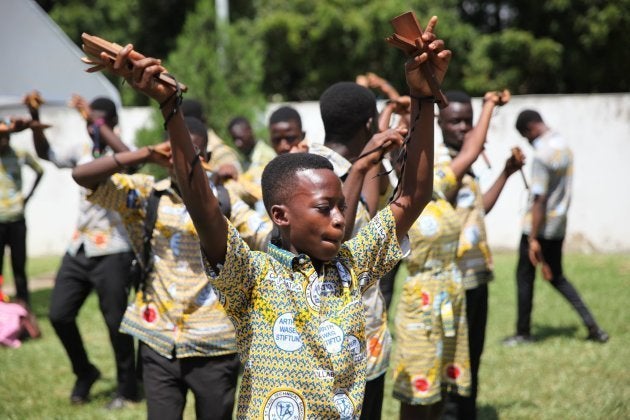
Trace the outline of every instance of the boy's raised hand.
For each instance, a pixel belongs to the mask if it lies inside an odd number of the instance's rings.
[[[428,83],[421,73],[420,64],[428,61],[432,65],[434,74],[438,82],[441,83],[446,73],[452,54],[450,50],[445,49],[444,41],[437,38],[434,32],[438,19],[434,15],[430,20],[422,36],[415,40],[416,44],[419,49],[425,45],[429,52],[424,52],[409,59],[405,65],[407,83],[409,87],[411,95],[419,97],[428,96],[432,95],[431,90]]]
[[[384,155],[391,150],[401,147],[404,140],[404,136],[407,132],[407,128],[398,128],[396,129],[387,129],[372,136],[372,137],[366,144],[363,149],[361,154],[356,158],[352,160],[353,163],[353,167],[368,171],[372,167],[380,163]]]
[[[150,57],[146,57],[139,53],[133,50],[133,44],[128,44],[119,51],[113,64],[110,62],[106,53],[101,53],[101,57],[107,69],[114,74],[123,77],[130,86],[161,103],[173,96],[176,89],[159,82],[154,78],[161,73],[165,73],[166,69],[161,64],[161,60]]]

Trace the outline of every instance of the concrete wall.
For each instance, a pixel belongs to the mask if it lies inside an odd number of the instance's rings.
[[[529,158],[532,150],[526,141],[513,129],[516,116],[523,108],[537,109],[550,127],[559,131],[570,140],[575,158],[574,196],[570,212],[567,245],[568,249],[590,252],[630,252],[630,189],[624,183],[624,170],[630,151],[630,94],[611,94],[606,95],[543,95],[514,97],[509,104],[495,112],[488,135],[487,154],[492,164],[491,170],[481,161],[474,166],[481,179],[482,186],[488,187],[500,171],[513,146],[519,145]],[[47,162],[42,162],[46,172],[41,184],[28,206],[26,215],[28,224],[28,247],[30,255],[58,254],[63,252],[77,217],[78,189],[71,178],[69,170],[59,170]],[[514,249],[520,237],[521,216],[526,204],[527,193],[518,172],[509,180],[499,201],[487,218],[489,240],[492,247]],[[42,120],[54,124],[53,128],[47,130],[47,136],[54,146],[61,149],[75,147],[77,143],[89,141],[83,127],[84,123],[75,111],[63,108],[43,108]],[[124,108],[120,114],[121,137],[126,142],[132,145],[135,131],[150,121],[150,110],[145,108]],[[310,141],[323,141],[323,131],[317,102],[293,104],[302,115],[304,128]],[[12,146],[33,151],[30,131],[12,135]],[[1,115],[24,115],[24,109],[0,109]],[[25,185],[28,189],[33,178],[28,168],[24,169]],[[475,99],[473,105],[477,116],[481,105],[480,99]],[[436,127],[436,143],[441,141],[441,132]],[[530,178],[530,167],[526,164],[525,175]],[[272,104],[265,116],[278,106]]]

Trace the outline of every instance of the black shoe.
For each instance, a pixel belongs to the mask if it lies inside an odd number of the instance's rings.
[[[609,340],[609,336],[607,332],[598,327],[594,327],[594,328],[589,329],[589,333],[587,337],[586,336],[586,340],[593,341],[599,343],[605,343]]]
[[[535,339],[530,335],[526,335],[519,334],[505,338],[502,342],[503,345],[508,347],[512,347],[524,344],[529,344],[535,342]]]
[[[86,403],[89,399],[89,395],[91,388],[96,381],[101,377],[101,373],[96,367],[92,366],[92,370],[84,376],[78,377],[73,388],[70,399],[72,404],[82,404]]]
[[[135,403],[139,400],[135,399],[128,399],[119,395],[117,395],[104,407],[108,410],[117,410],[122,409],[126,407],[130,404]]]

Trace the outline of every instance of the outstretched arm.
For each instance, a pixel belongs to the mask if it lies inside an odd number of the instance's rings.
[[[393,148],[398,147],[402,144],[403,138],[400,131],[389,129],[385,131],[376,134],[367,142],[358,158],[354,161],[349,173],[343,185],[343,190],[346,201],[346,210],[344,213],[346,221],[345,240],[351,239],[358,205],[362,189],[365,182],[367,174],[373,175],[378,169],[384,155]],[[370,180],[375,183],[375,187],[378,188],[378,184],[377,180]]]
[[[483,195],[483,204],[485,213],[488,214],[494,206],[505,185],[508,178],[515,172],[522,168],[524,164],[524,160],[519,160],[513,155],[506,160],[504,168],[491,187]]]
[[[158,164],[165,167],[169,167],[170,151],[170,142],[165,142],[155,146],[146,146],[138,150],[115,153],[110,156],[105,156],[84,164],[78,166],[73,169],[72,174],[75,181],[80,185],[86,188],[94,190],[98,185],[106,180],[115,173],[120,172],[123,168],[137,165],[148,162]]]
[[[434,128],[433,124],[434,110],[430,87],[420,71],[420,64],[429,61],[433,67],[438,82],[442,81],[446,72],[451,56],[451,52],[444,49],[444,42],[435,38],[434,29],[437,23],[437,17],[433,16],[422,36],[415,41],[418,46],[426,45],[429,51],[421,54],[409,60],[406,64],[406,76],[411,98],[410,139],[407,146],[407,158],[402,178],[401,191],[397,198],[390,204],[396,223],[398,241],[404,237],[431,198],[433,186],[433,178]]]
[[[31,188],[29,192],[24,199],[24,205],[26,205],[32,196],[35,190],[38,186],[43,176],[44,171],[42,167],[38,164],[29,152],[26,157],[26,164],[36,173],[36,177]]]
[[[212,192],[198,155],[195,151],[179,105],[181,101],[174,88],[156,81],[155,76],[166,71],[160,60],[145,57],[134,50],[130,43],[119,52],[113,65],[108,65],[108,69],[118,75],[124,77],[130,86],[156,100],[160,106],[170,138],[173,162],[181,194],[199,236],[201,245],[209,262],[214,265],[224,262],[227,246],[227,225],[223,216],[217,199]],[[102,60],[109,63],[104,53]],[[131,69],[126,65],[131,63]]]
[[[450,165],[454,173],[457,180],[460,181],[484,149],[484,145],[493,111],[496,106],[501,106],[509,101],[510,97],[509,91],[504,91],[500,93],[492,91],[485,94],[481,114],[477,123],[466,135],[461,149]]]
[[[92,110],[88,102],[82,97],[78,95],[73,95],[70,101],[70,105],[79,111],[85,120],[89,131],[94,130],[98,130],[101,141],[111,148],[115,153],[127,151],[130,149],[122,141],[120,138],[98,113]]]

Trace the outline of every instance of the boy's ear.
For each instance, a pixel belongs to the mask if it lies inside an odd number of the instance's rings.
[[[287,226],[290,224],[288,216],[288,208],[284,205],[273,205],[270,210],[270,216],[273,223],[279,226]]]

